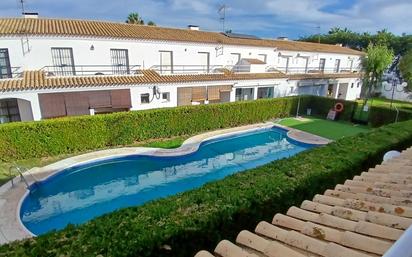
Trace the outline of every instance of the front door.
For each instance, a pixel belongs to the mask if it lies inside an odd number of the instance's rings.
[[[337,98],[340,99],[341,99],[345,100],[346,98],[348,87],[348,83],[340,83],[339,85],[338,94]]]

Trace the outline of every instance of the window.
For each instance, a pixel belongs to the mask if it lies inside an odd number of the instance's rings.
[[[325,58],[320,58],[319,63],[319,71],[323,72],[325,68],[325,64],[326,60]]]
[[[66,76],[75,75],[75,69],[72,48],[51,48],[52,55],[52,59],[54,68],[55,75],[62,76]]]
[[[259,55],[258,59],[266,63],[267,61],[267,55],[265,54],[259,54],[258,57]]]
[[[360,82],[357,83],[357,88],[361,87],[360,86]]]
[[[353,68],[353,59],[350,59],[349,62],[349,68],[351,72]]]
[[[209,73],[210,65],[210,53],[206,52],[199,52],[199,62],[201,71],[205,73]]]
[[[272,87],[259,87],[257,93],[257,97],[258,99],[267,98],[273,98],[274,96],[274,88]]]
[[[162,93],[162,100],[166,102],[169,102],[170,100],[170,93],[168,92],[164,92],[166,93]]]
[[[168,73],[173,73],[173,52],[171,51],[159,51],[160,55],[160,72],[161,74]]]
[[[231,53],[231,59],[232,65],[237,65],[241,58],[241,54],[239,53]]]
[[[141,94],[141,102],[142,104],[146,104],[150,103],[150,94],[148,93],[144,93],[146,94]]]
[[[12,76],[11,68],[10,63],[8,49],[0,49],[0,79],[5,78],[11,78]]]
[[[254,91],[254,89],[252,88],[237,88],[235,92],[235,99],[236,101],[253,100],[254,96],[253,97]]]
[[[127,49],[110,49],[112,68],[113,75],[114,74],[130,74],[129,62],[128,51]]]
[[[339,73],[340,69],[340,59],[336,59],[335,62],[334,71],[335,73]]]
[[[354,83],[351,83],[351,88],[354,88]]]
[[[20,117],[17,99],[6,99],[0,101],[0,124],[9,122],[20,121]]]

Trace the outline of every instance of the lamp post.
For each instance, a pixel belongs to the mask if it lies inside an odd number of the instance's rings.
[[[398,86],[399,84],[400,86],[403,82],[402,78],[401,78],[395,74],[387,77],[387,79],[385,80],[390,87],[390,88],[385,87],[387,86],[383,86],[384,91],[392,91],[391,96],[390,108],[392,109],[392,108],[394,97],[395,90],[398,92],[402,92],[403,90],[403,88],[402,87],[399,91]]]

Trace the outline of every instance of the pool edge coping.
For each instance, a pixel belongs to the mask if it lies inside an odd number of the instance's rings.
[[[101,150],[78,155],[64,159],[40,168],[36,167],[24,172],[23,174],[32,178],[28,186],[32,186],[35,182],[44,181],[64,170],[71,167],[97,161],[102,161],[107,159],[118,158],[133,155],[149,155],[159,157],[181,156],[193,153],[197,151],[203,142],[223,137],[264,129],[276,127],[285,130],[287,137],[301,143],[315,145],[324,145],[332,142],[331,140],[292,128],[281,125],[274,122],[267,122],[217,130],[207,132],[193,136],[185,140],[180,147],[172,149],[168,149],[144,147],[125,147]],[[0,240],[0,245],[8,242],[38,236],[28,230],[21,220],[20,215],[21,206],[25,198],[30,191],[26,188],[24,188],[24,192],[14,197],[14,205],[17,202],[12,213],[5,213],[6,219],[3,215],[7,223],[11,224],[20,229],[21,235],[14,236],[10,241],[6,237],[4,242]],[[11,188],[11,181],[9,181],[0,187],[0,200],[3,199],[2,195],[18,187],[24,187],[25,184],[16,181],[15,186]],[[4,224],[3,218],[0,222],[0,230]],[[39,179],[34,175],[41,176]],[[19,178],[16,176],[13,181]]]

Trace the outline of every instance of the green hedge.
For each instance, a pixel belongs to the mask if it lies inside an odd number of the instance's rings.
[[[322,116],[320,117],[326,118],[328,113],[331,108],[332,110],[337,102],[342,103],[344,106],[344,111],[339,114],[339,119],[341,120],[350,121],[352,118],[354,112],[357,108],[357,102],[351,101],[321,97],[311,97],[311,101],[308,104],[307,108],[311,108],[312,110],[313,115]]]
[[[298,97],[287,97],[285,98],[267,99],[255,101],[172,108],[92,116],[73,117],[35,122],[9,123],[0,126],[0,160],[5,161],[52,156],[63,154],[70,154],[109,147],[126,145],[149,139],[167,138],[174,136],[195,134],[211,130],[261,122],[276,118],[280,118],[295,115],[298,101]],[[305,110],[309,106],[317,112],[323,113],[335,104],[335,100],[320,97],[302,96],[300,100],[300,109]],[[344,113],[345,119],[350,108],[355,102],[344,102],[347,107]]]
[[[260,220],[270,221],[275,213],[284,211],[292,205],[298,205],[305,199],[311,199],[314,194],[320,193],[378,163],[385,152],[391,149],[403,149],[412,144],[412,120],[375,129],[368,133],[342,139],[328,145],[303,152],[291,158],[278,161],[247,171],[235,174],[219,181],[209,183],[200,188],[167,198],[150,202],[142,206],[123,209],[103,216],[77,227],[71,226],[61,231],[41,236],[35,239],[12,243],[0,247],[0,255],[15,256],[82,256],[140,256],[191,256],[200,249],[213,249],[217,242],[224,238],[233,239],[241,229],[253,229]]]
[[[395,122],[397,114],[396,110],[385,107],[375,107],[375,106],[370,108],[369,117],[369,122],[373,127],[377,127]],[[403,110],[399,110],[398,119],[398,121],[404,121],[412,119],[412,111]]]

